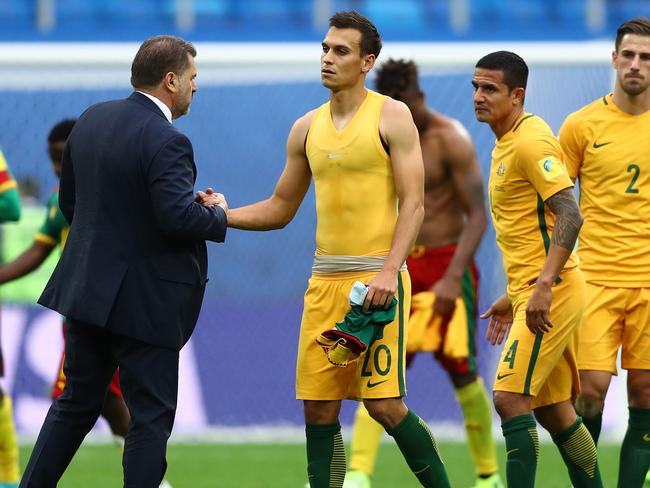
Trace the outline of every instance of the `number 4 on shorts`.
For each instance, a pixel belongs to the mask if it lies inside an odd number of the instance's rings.
[[[504,358],[503,362],[509,364],[509,369],[513,369],[515,360],[516,352],[518,345],[519,340],[515,340],[512,344]]]

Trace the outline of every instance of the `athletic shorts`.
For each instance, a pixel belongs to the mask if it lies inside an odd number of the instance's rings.
[[[334,366],[327,359],[322,347],[316,343],[316,338],[323,332],[334,327],[350,310],[349,293],[356,280],[368,284],[377,272],[361,273],[314,274],[310,279],[305,296],[298,350],[296,374],[296,397],[300,400],[330,400],[401,397],[406,395],[405,376],[404,372],[406,336],[411,290],[408,272],[400,272],[396,296],[398,302],[395,320],[383,328],[383,338],[378,340],[364,353],[345,367]]]
[[[617,375],[616,358],[620,346],[622,350],[621,361],[623,369],[633,369],[650,370],[650,288],[611,288],[587,282],[587,304],[580,336],[578,362],[580,370],[608,371]]]
[[[65,358],[65,352],[62,353],[57,376],[51,391],[51,396],[53,400],[59,397],[63,392],[66,382],[66,378],[63,369]],[[119,368],[115,372],[109,385],[109,393],[122,398],[123,396],[119,381]],[[64,319],[63,324],[63,336],[65,342],[66,332],[66,323]]]
[[[411,361],[412,352],[431,351],[444,368],[453,373],[461,373],[476,372],[476,347],[475,336],[477,320],[477,313],[479,278],[477,267],[473,264],[465,270],[461,280],[461,295],[456,305],[464,308],[450,317],[446,318],[439,317],[426,326],[416,319],[417,310],[412,306],[411,313],[413,320],[410,325],[407,347],[407,366]],[[415,246],[407,260],[408,267],[412,282],[413,304],[421,302],[414,295],[424,292],[430,292],[434,284],[444,275],[455,252],[456,244],[437,248],[426,248],[422,246]]]
[[[586,288],[583,274],[578,267],[563,272],[560,276],[561,281],[552,287],[552,299],[550,318],[553,325],[549,333],[532,334],[526,325],[526,305],[534,289],[534,283],[512,299],[514,315],[514,319],[499,362],[493,390],[519,393],[533,397],[532,408],[558,403],[569,399],[574,400],[579,392],[579,380],[577,362],[577,351],[580,327],[586,300]]]

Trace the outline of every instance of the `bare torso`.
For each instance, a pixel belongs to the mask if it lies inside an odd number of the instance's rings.
[[[435,113],[431,113],[428,125],[420,134],[420,140],[425,171],[425,194],[424,198],[425,216],[416,243],[428,247],[438,247],[456,243],[462,231],[467,210],[459,194],[453,178],[451,166],[454,162],[450,160],[451,144],[458,144],[459,138],[459,132],[466,132],[459,123],[448,117]],[[467,139],[466,144],[470,144],[469,139],[463,136],[463,140]]]

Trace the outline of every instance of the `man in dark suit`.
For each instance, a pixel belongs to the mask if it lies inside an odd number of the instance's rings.
[[[191,141],[171,124],[171,120],[187,113],[196,87],[195,48],[188,42],[168,35],[146,39],[133,60],[131,82],[136,91],[126,99],[96,104],[82,114],[71,133],[64,152],[59,202],[62,212],[71,225],[67,243],[57,267],[38,302],[69,318],[64,371],[69,381],[61,397],[54,402],[47,415],[21,482],[21,487],[54,487],[98,416],[112,375],[118,365],[123,393],[132,418],[126,438],[123,461],[125,487],[157,488],[166,470],[166,444],[172,429],[176,407],[179,351],[191,335],[201,307],[207,275],[206,240],[221,242],[225,239],[228,207],[224,197],[211,191],[193,193],[196,174]]]

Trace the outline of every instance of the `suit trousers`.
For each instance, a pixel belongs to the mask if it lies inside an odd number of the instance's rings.
[[[85,323],[71,320],[68,327],[64,368],[67,381],[63,394],[54,401],[47,414],[20,484],[21,488],[54,488],[72,459],[84,438],[93,426],[101,412],[105,396],[114,371],[119,365],[121,387],[131,418],[126,438],[123,458],[124,486],[130,488],[158,488],[166,470],[166,448],[174,420],[177,401],[179,350],[152,345]]]

